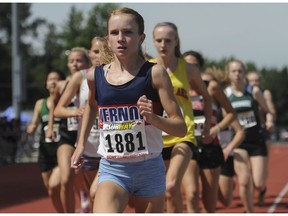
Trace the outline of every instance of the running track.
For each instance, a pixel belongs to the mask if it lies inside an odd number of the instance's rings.
[[[9,165],[0,167],[0,213],[55,213],[55,212],[44,188],[38,168],[37,164],[33,163],[21,164]],[[261,207],[255,206],[255,212],[260,213],[288,213],[288,145],[278,144],[273,144],[271,151],[271,156],[269,164],[269,176],[266,197],[265,206]],[[232,205],[228,208],[225,209],[219,204],[217,208],[217,213],[243,213],[243,208],[238,193],[238,187],[236,186],[234,193],[234,197]],[[126,212],[133,212],[133,209],[126,208]]]

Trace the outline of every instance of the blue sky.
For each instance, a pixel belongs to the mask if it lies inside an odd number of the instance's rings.
[[[219,60],[225,57],[228,58],[232,56],[241,60],[246,61],[254,62],[259,69],[265,67],[270,68],[274,67],[280,69],[288,65],[288,3],[203,3],[184,3],[122,3],[121,5],[135,9],[142,15],[145,21],[145,28],[146,38],[144,48],[152,55],[157,55],[152,40],[152,32],[155,25],[159,22],[167,21],[175,23],[178,27],[181,43],[181,51],[184,52],[191,49],[199,51],[206,57],[213,60]],[[33,3],[31,9],[33,18],[37,17],[41,17],[56,24],[61,28],[67,20],[68,14],[72,5],[75,5],[77,9],[88,12],[94,4],[90,3]]]

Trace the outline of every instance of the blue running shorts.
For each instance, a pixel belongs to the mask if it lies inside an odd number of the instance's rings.
[[[130,163],[120,163],[112,161],[107,160],[103,157],[100,161],[98,181],[98,185],[105,181],[111,181],[115,183],[120,186],[130,194],[140,197],[147,197],[158,196],[166,192],[165,166],[161,154],[155,158],[138,162]]]

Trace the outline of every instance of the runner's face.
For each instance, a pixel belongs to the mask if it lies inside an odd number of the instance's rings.
[[[84,69],[88,67],[88,63],[86,61],[82,52],[74,51],[75,52],[71,52],[68,57],[68,61],[67,65],[69,69],[72,74],[80,70]]]
[[[108,32],[108,38],[109,46],[110,46],[112,50],[118,58],[122,58],[128,55],[129,56],[138,55],[140,48],[145,36],[143,35],[139,35],[138,30],[138,26],[132,15],[126,14],[120,14],[118,15],[114,15],[109,19]]]
[[[95,67],[100,65],[100,49],[102,49],[104,44],[102,44],[104,43],[98,40],[96,40],[92,45],[90,50],[89,51],[89,55],[92,65]]]
[[[160,26],[156,28],[153,33],[154,39],[154,44],[156,48],[159,55],[161,56],[165,56],[174,55],[175,49],[175,48],[178,44],[178,40],[176,39],[176,35],[174,31],[171,27],[167,26]]]
[[[236,84],[240,83],[245,82],[244,75],[245,77],[244,71],[241,64],[238,62],[233,62],[229,64],[228,70],[229,74],[229,78],[232,83]]]
[[[53,93],[55,89],[56,85],[60,78],[58,73],[54,72],[50,72],[52,73],[49,73],[46,81],[46,87],[49,92],[49,93]]]
[[[199,63],[197,59],[197,58],[192,55],[188,55],[184,57],[185,61],[191,64],[198,65],[199,67]]]
[[[259,88],[260,84],[260,79],[258,75],[256,74],[251,74],[249,75],[248,76],[248,81],[250,85],[254,86],[258,86]]]

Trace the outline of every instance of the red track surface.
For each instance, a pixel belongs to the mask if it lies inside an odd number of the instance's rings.
[[[44,188],[37,164],[31,163],[23,164],[9,165],[0,167],[0,213],[56,213]],[[269,164],[269,175],[265,204],[263,207],[255,206],[255,212],[260,213],[288,213],[288,145],[273,145],[271,152],[271,156]],[[236,186],[234,193],[234,199],[232,205],[228,208],[224,208],[219,204],[217,208],[217,213],[242,213],[243,209],[238,192],[238,187]],[[127,208],[126,212],[133,212],[133,209]]]

